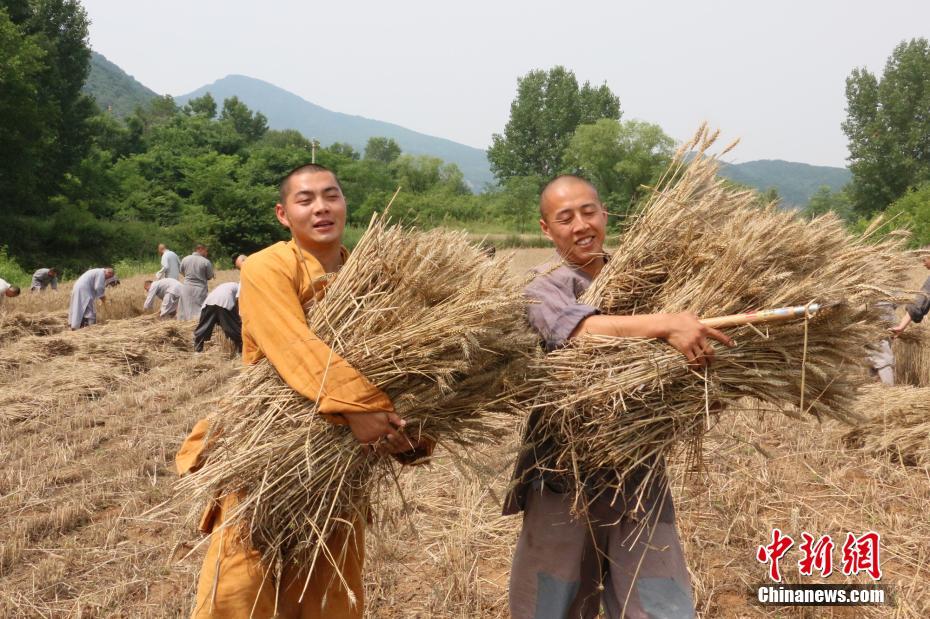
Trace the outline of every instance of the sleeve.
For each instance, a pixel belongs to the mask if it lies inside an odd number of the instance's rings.
[[[539,276],[526,288],[526,296],[532,301],[528,306],[528,319],[531,326],[542,337],[545,348],[548,352],[561,347],[581,321],[590,316],[599,313],[595,307],[579,303],[570,292],[559,287],[550,277]]]
[[[186,278],[186,266],[185,264],[186,256],[184,260],[180,260],[179,265],[179,270],[180,274],[185,276]]]
[[[51,279],[50,285],[53,290],[57,290],[58,286],[58,279],[59,278],[55,277]]]
[[[914,302],[905,308],[907,312],[910,316],[913,322],[920,323],[930,310],[930,277],[924,283],[920,291],[915,298]]]
[[[143,310],[147,310],[151,308],[154,302],[154,299],[156,295],[156,285],[153,283],[150,288],[143,306]]]
[[[393,406],[389,398],[310,331],[293,281],[286,264],[279,258],[272,255],[268,259],[246,262],[241,273],[239,308],[244,330],[248,330],[258,347],[289,386],[309,399],[317,402],[319,412],[326,414],[344,414],[393,411]]]
[[[168,266],[167,253],[162,254],[160,263],[161,265],[161,269],[155,273],[154,277],[157,281],[162,278],[166,275]]]
[[[210,279],[214,279],[215,275],[214,268],[212,261],[207,261],[206,271],[206,275],[205,279],[209,280]]]
[[[106,288],[106,281],[105,272],[101,269],[95,277],[93,281],[95,297],[100,298],[105,296]]]

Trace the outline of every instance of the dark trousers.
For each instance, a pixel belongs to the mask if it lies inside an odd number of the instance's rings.
[[[234,342],[238,351],[242,352],[242,343],[241,332],[242,324],[237,308],[230,310],[214,305],[207,305],[201,311],[198,324],[194,332],[194,343],[195,351],[202,352],[204,342],[210,341],[215,327],[218,323],[228,339]]]

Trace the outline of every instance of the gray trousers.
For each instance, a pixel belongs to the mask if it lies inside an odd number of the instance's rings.
[[[887,385],[894,385],[895,367],[895,358],[891,344],[888,339],[883,339],[874,347],[870,349],[868,357],[873,375],[877,375],[880,381]]]
[[[516,548],[511,573],[509,599],[512,619],[589,619],[597,616],[602,607],[608,619],[692,619],[695,615],[688,571],[676,527],[671,495],[666,487],[645,505],[647,526],[626,516],[622,517],[602,499],[595,501],[585,519],[574,519],[571,514],[572,495],[554,492],[543,487],[530,492],[525,508],[523,526]]]

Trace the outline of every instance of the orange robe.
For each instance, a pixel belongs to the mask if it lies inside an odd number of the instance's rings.
[[[339,415],[394,410],[390,399],[310,331],[306,323],[306,311],[312,302],[322,297],[326,282],[324,269],[312,255],[297,248],[292,241],[277,243],[249,257],[242,269],[239,305],[242,319],[243,363],[252,364],[266,356],[289,386],[318,404],[318,410],[336,423],[346,423]],[[306,571],[296,565],[286,566],[278,588],[274,577],[255,551],[235,542],[230,532],[221,531],[211,538],[199,579],[196,606],[193,613],[194,618],[221,618],[270,617],[312,619],[361,619],[363,612],[362,568],[364,559],[364,522],[356,521],[347,554],[342,557],[340,570],[355,598],[354,604],[347,590],[333,579],[334,571],[327,561],[319,562],[312,573],[302,602],[298,601],[306,580]],[[182,476],[202,466],[208,430],[208,420],[199,420],[175,457],[177,469]],[[207,509],[201,522],[201,531],[210,534],[223,520],[224,512],[235,505],[236,497],[227,495]],[[344,539],[327,540],[331,551],[338,554]]]

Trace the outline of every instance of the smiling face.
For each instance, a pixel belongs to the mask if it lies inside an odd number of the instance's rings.
[[[276,204],[276,214],[279,221],[290,230],[299,246],[311,252],[322,251],[340,246],[345,225],[347,208],[343,193],[334,175],[328,171],[306,171],[293,174],[287,182],[284,202]]]
[[[574,177],[562,177],[549,184],[542,194],[540,205],[541,214],[540,225],[543,232],[554,244],[560,255],[567,261],[579,267],[589,266],[595,263],[601,266],[604,253],[603,245],[606,234],[607,213],[600,201],[596,190],[584,180]]]

